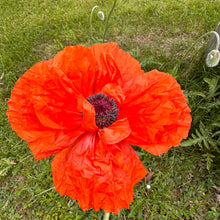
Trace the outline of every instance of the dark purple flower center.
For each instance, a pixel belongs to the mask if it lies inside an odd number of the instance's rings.
[[[87,98],[87,101],[92,104],[95,110],[95,118],[96,124],[98,127],[102,129],[109,126],[117,120],[118,116],[119,108],[118,110],[117,105],[113,98],[109,98],[106,94],[100,93],[98,93]]]

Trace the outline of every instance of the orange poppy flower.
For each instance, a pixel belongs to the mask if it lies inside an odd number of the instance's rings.
[[[170,147],[179,145],[181,140],[187,137],[191,122],[190,110],[186,103],[186,99],[179,85],[171,75],[154,70],[144,73],[137,61],[118,47],[117,43],[106,43],[104,44],[95,44],[91,47],[79,46],[68,46],[51,60],[37,63],[22,76],[16,83],[12,91],[7,114],[12,127],[22,139],[26,140],[34,155],[36,160],[57,154],[53,160],[52,165],[53,178],[56,190],[62,195],[67,195],[74,199],[78,200],[80,208],[87,210],[91,207],[97,211],[101,208],[106,212],[114,212],[118,214],[123,207],[128,208],[133,199],[133,186],[148,173],[130,144],[137,145],[149,152],[156,155],[166,152]]]

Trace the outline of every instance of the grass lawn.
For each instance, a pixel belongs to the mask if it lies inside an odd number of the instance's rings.
[[[219,21],[220,0],[181,0],[177,1],[167,0],[118,0],[110,20],[106,40],[117,42],[122,49],[128,52],[139,61],[143,69],[147,71],[155,68],[163,72],[171,72],[180,84],[188,100],[189,105],[192,111],[193,121],[188,141],[182,143],[180,147],[172,148],[169,152],[159,156],[155,156],[137,147],[135,149],[146,168],[154,173],[149,183],[144,179],[135,185],[134,202],[130,205],[130,210],[122,209],[119,215],[112,214],[110,219],[127,219],[131,220],[140,219],[205,219],[216,220],[220,218],[220,156],[219,152],[220,140],[220,110],[220,83],[220,67],[207,69],[201,58],[209,37],[202,38],[189,53],[187,51],[200,36],[214,29]],[[102,211],[97,213],[91,210],[84,212],[80,209],[77,202],[66,196],[62,197],[54,189],[50,165],[53,157],[47,158],[36,162],[26,142],[20,139],[11,128],[6,116],[7,102],[14,84],[23,73],[39,61],[52,58],[55,54],[66,46],[80,44],[91,46],[95,40],[91,38],[89,22],[90,13],[93,6],[98,5],[106,16],[114,1],[92,0],[0,0],[0,74],[5,73],[0,85],[0,219],[31,219],[35,220],[40,219],[46,220],[55,219],[67,220],[74,219],[102,219],[104,212]],[[104,28],[104,22],[99,20],[94,14],[92,35],[97,39],[102,39]],[[146,188],[148,184],[152,185],[150,189]]]

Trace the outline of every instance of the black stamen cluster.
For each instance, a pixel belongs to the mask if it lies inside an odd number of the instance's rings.
[[[87,101],[93,105],[94,106],[96,115],[95,116],[96,125],[100,128],[102,129],[109,126],[117,120],[118,116],[119,108],[118,110],[117,105],[113,98],[109,98],[106,94],[102,93],[98,93],[87,98]]]

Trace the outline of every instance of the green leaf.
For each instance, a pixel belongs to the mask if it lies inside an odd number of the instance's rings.
[[[208,79],[210,78],[204,78],[204,81],[208,84],[209,88],[209,93],[208,97],[210,98],[214,98],[213,97],[217,95],[215,94],[218,88],[217,84],[218,86],[218,78]]]

